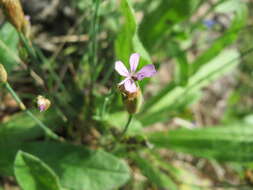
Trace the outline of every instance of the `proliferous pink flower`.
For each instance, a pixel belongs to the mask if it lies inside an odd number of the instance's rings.
[[[130,57],[130,61],[129,59],[130,65],[130,70],[127,69],[123,63],[124,62],[118,61],[116,61],[115,64],[115,70],[122,76],[126,77],[124,80],[119,83],[119,85],[124,85],[125,90],[131,93],[133,93],[137,91],[137,87],[135,83],[135,81],[142,80],[143,78],[152,77],[156,72],[156,70],[153,64],[149,64],[145,66],[140,70],[137,73],[136,70],[137,68],[139,63],[140,55],[137,53],[133,53]]]

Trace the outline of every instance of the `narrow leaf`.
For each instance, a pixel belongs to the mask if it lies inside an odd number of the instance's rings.
[[[242,123],[240,124],[236,124],[229,126],[217,126],[206,128],[191,130],[182,129],[165,132],[159,132],[153,133],[148,135],[150,142],[158,148],[166,148],[175,150],[175,151],[188,153],[193,155],[221,161],[248,162],[253,162],[253,142],[252,140],[253,130],[252,126]]]
[[[136,154],[135,154],[130,157],[135,161],[135,162],[138,166],[143,174],[153,183],[159,188],[174,190],[178,189],[177,188],[175,183],[166,175],[160,171],[159,170],[159,169],[153,166],[152,166],[151,162],[146,159],[144,159],[138,155]]]
[[[118,36],[117,37],[115,44],[115,50],[117,58],[118,59],[122,60],[124,63],[128,63],[129,55],[135,52],[139,53],[141,55],[140,66],[141,67],[144,65],[152,63],[149,55],[142,44],[138,36],[138,27],[135,19],[134,12],[130,3],[129,0],[121,0],[120,7],[120,9],[124,17],[124,23],[122,26]]]

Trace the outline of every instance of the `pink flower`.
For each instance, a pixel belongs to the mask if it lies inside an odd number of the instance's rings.
[[[116,61],[115,64],[115,70],[122,76],[126,77],[124,80],[119,83],[119,85],[124,85],[125,90],[131,93],[133,93],[137,91],[137,87],[135,83],[135,81],[142,80],[143,78],[152,77],[156,72],[156,70],[153,64],[149,64],[145,66],[140,70],[137,73],[136,70],[137,68],[139,63],[140,55],[137,53],[133,53],[130,57],[130,61],[129,59],[130,65],[130,70],[127,69],[123,63],[124,62],[118,61]]]
[[[49,108],[51,104],[50,100],[49,100],[46,98],[40,95],[37,97],[37,105],[40,111],[40,112],[44,112],[45,111]]]

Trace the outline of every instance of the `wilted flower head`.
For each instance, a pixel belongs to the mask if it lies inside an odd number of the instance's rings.
[[[139,63],[140,55],[137,53],[133,53],[130,57],[130,61],[129,59],[130,65],[130,70],[127,69],[123,63],[124,62],[118,61],[116,61],[115,66],[115,70],[122,76],[126,77],[124,80],[119,83],[120,86],[124,85],[125,90],[130,93],[132,93],[137,92],[138,88],[135,82],[136,81],[141,80],[144,78],[148,77],[152,77],[156,72],[155,68],[153,64],[149,64],[145,66],[137,72],[136,71]]]
[[[51,104],[50,100],[49,100],[46,98],[40,95],[37,97],[37,105],[40,111],[41,112],[45,111],[49,108]]]
[[[19,0],[0,0],[0,4],[3,8],[5,13],[8,18],[9,22],[20,32],[21,32],[27,37],[29,37],[30,31],[30,25],[29,20],[25,17],[21,4]]]
[[[138,88],[136,92],[132,93],[124,94],[122,94],[122,98],[126,109],[128,112],[128,113],[133,114],[138,113],[141,109],[141,108],[143,101],[142,93],[140,88]]]

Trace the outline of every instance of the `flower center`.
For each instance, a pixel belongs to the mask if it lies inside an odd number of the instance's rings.
[[[132,75],[131,78],[132,80],[137,81],[138,80],[136,76]]]

